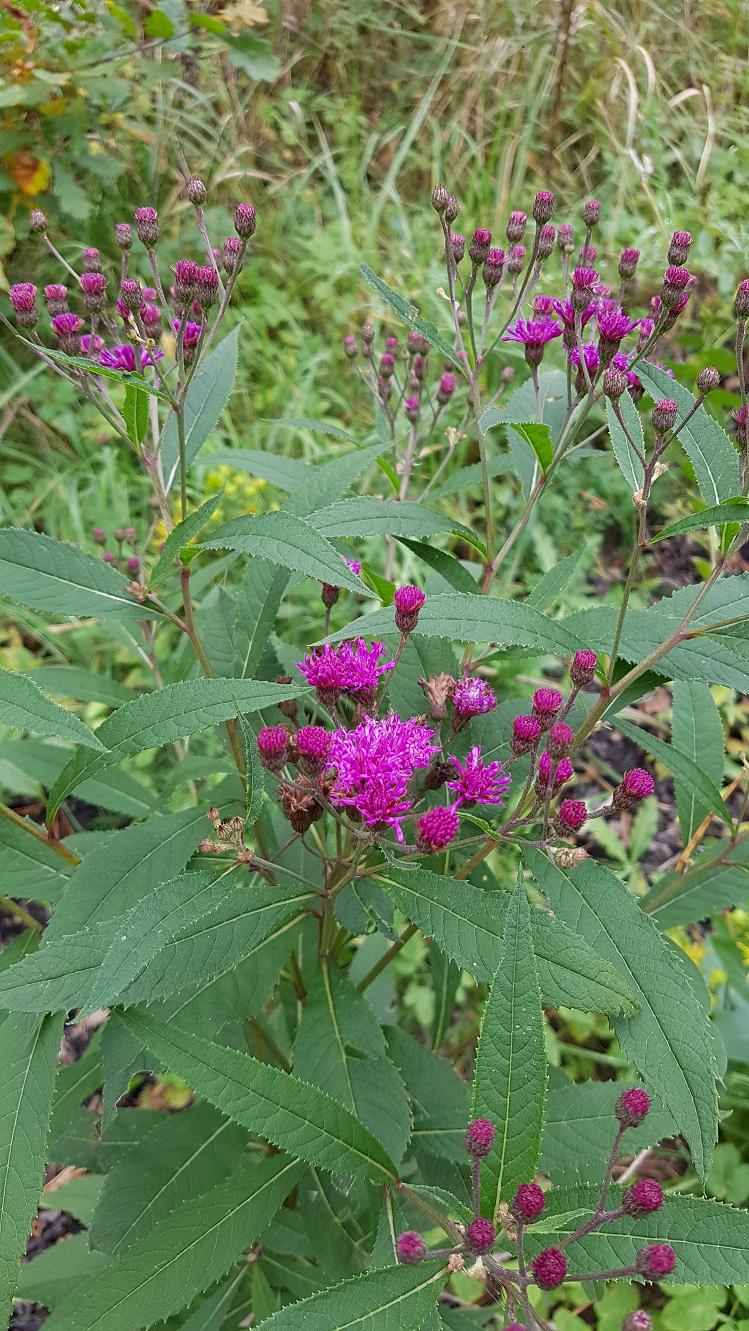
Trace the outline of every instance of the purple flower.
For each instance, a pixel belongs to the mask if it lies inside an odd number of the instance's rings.
[[[154,347],[150,351],[143,349],[138,353],[131,344],[126,343],[107,348],[102,351],[99,358],[99,363],[103,366],[124,372],[133,372],[137,369],[143,369],[152,364],[163,357],[163,350]]]
[[[137,208],[135,214],[136,231],[139,239],[146,248],[152,248],[158,240],[158,213],[156,209],[149,206]]]
[[[185,324],[185,329],[183,337],[183,344],[185,348],[191,348],[197,345],[202,331],[202,324],[188,320]],[[180,319],[175,319],[173,325],[176,332],[178,333],[182,325]]]
[[[238,235],[243,238],[248,239],[254,234],[256,227],[256,211],[253,205],[248,203],[243,202],[235,204],[234,215],[234,221],[235,229]]]
[[[275,726],[261,728],[257,736],[258,749],[261,762],[269,771],[279,773],[283,767],[287,759],[288,734],[282,727]]]
[[[601,359],[598,347],[591,343],[582,344],[582,351],[589,378],[594,378],[600,367]],[[568,356],[570,363],[578,369],[582,370],[582,360],[579,347],[575,346],[569,349]]]
[[[10,290],[10,298],[12,307],[15,313],[27,313],[33,310],[36,304],[37,294],[37,289],[34,284],[27,282],[13,284]]]
[[[297,662],[297,667],[311,686],[315,688],[321,701],[326,705],[334,702],[347,686],[347,656],[344,650],[348,645],[333,646],[326,644],[313,653],[304,657],[303,661]]]
[[[470,1123],[466,1132],[465,1143],[468,1153],[475,1159],[483,1158],[490,1152],[495,1136],[495,1126],[492,1121],[484,1117],[478,1117]]]
[[[71,313],[63,313],[54,317],[51,322],[52,329],[59,338],[67,338],[79,334],[83,326],[83,321],[78,315]]]
[[[505,772],[502,763],[495,761],[487,763],[481,758],[481,746],[475,746],[470,749],[463,765],[452,755],[450,759],[458,774],[456,779],[445,784],[456,793],[456,807],[478,803],[490,805],[503,804],[503,798],[511,784],[511,776]]]
[[[98,335],[88,333],[81,335],[79,345],[81,354],[88,356],[94,355],[98,355],[105,346],[103,338]]]
[[[453,806],[436,805],[423,814],[417,821],[417,849],[427,852],[432,852],[444,849],[456,836],[460,822],[457,809]]]
[[[576,312],[571,300],[553,300],[554,311],[567,330],[574,330]],[[579,311],[580,319],[580,326],[584,327],[596,311],[596,304],[592,301]]]
[[[344,562],[354,574],[358,576],[361,572],[362,568],[361,562],[355,559],[350,559],[346,558]]]
[[[520,211],[512,211],[507,224],[506,233],[508,241],[514,244],[522,240],[525,230],[527,222],[527,213]]]
[[[385,672],[395,668],[395,662],[391,661],[380,664],[379,659],[386,649],[381,642],[372,642],[368,648],[364,639],[360,638],[353,643],[344,644],[344,657],[346,664],[346,679],[345,688],[357,701],[366,702],[371,700],[382,676]]]
[[[474,716],[492,711],[496,706],[497,702],[495,694],[486,681],[478,677],[464,676],[457,683],[452,694],[452,699],[456,714],[462,719],[467,720]]]
[[[599,310],[597,317],[598,326],[601,339],[611,343],[618,343],[638,326],[639,320],[632,320],[619,307],[603,311]]]
[[[416,626],[420,611],[426,600],[425,594],[416,586],[408,584],[397,588],[394,595],[395,623],[401,634],[408,635]]]
[[[546,316],[533,320],[518,319],[508,330],[501,340],[520,343],[527,347],[542,348],[548,342],[561,335],[563,330],[555,320]]]
[[[445,371],[440,378],[437,393],[437,401],[441,404],[448,402],[455,391],[457,387],[457,377],[449,371]]]
[[[353,808],[365,823],[372,828],[392,827],[398,840],[403,841],[402,822],[414,804],[408,794],[408,784],[415,771],[427,766],[438,749],[432,742],[433,730],[417,720],[403,720],[394,713],[380,720],[367,717],[351,731],[340,729],[333,735],[327,757],[327,770],[337,778],[330,798],[336,806]]]
[[[426,1245],[421,1235],[414,1231],[407,1231],[399,1235],[396,1244],[396,1250],[399,1261],[404,1264],[416,1264],[422,1261],[427,1254]]]
[[[543,752],[539,759],[537,780],[540,787],[544,789],[550,785],[553,778],[553,784],[556,788],[569,781],[575,773],[572,764],[567,757],[557,761],[547,752]]]

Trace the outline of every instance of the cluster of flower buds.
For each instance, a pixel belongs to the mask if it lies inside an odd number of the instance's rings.
[[[105,549],[102,556],[103,561],[134,577],[139,573],[141,566],[141,561],[137,554],[133,553],[128,554],[126,547],[137,547],[137,532],[133,526],[115,528],[112,533],[113,542],[118,547],[116,552],[110,549]],[[107,532],[102,527],[94,527],[90,532],[95,543],[100,546],[107,546],[108,542]]]
[[[250,203],[238,203],[234,210],[234,232],[218,249],[210,249],[205,262],[180,257],[173,266],[174,282],[166,292],[158,266],[159,216],[156,208],[148,206],[135,209],[134,223],[116,223],[114,239],[120,255],[118,279],[107,277],[101,252],[93,246],[83,248],[78,273],[62,258],[50,238],[45,217],[37,210],[32,217],[32,230],[39,234],[47,250],[66,269],[66,281],[47,284],[43,292],[52,338],[47,347],[36,331],[41,320],[39,289],[30,282],[15,283],[10,292],[11,307],[20,331],[34,330],[34,347],[49,361],[49,351],[89,359],[93,374],[97,365],[123,373],[155,373],[160,380],[163,372],[157,363],[168,353],[175,357],[182,373],[199,355],[202,342],[208,343],[224,312],[235,281],[244,264],[248,243],[256,228],[256,211]],[[199,216],[202,234],[207,238],[202,210],[207,194],[206,185],[194,177],[185,189]],[[144,283],[130,272],[134,232],[144,249],[149,280]],[[219,310],[212,327],[211,310],[219,302]],[[77,300],[72,299],[70,280],[77,286]]]
[[[665,1198],[661,1187],[654,1179],[640,1178],[623,1190],[613,1206],[608,1204],[611,1179],[624,1132],[644,1121],[651,1103],[645,1089],[629,1087],[621,1095],[614,1110],[618,1127],[597,1207],[593,1215],[562,1237],[556,1245],[540,1250],[527,1267],[522,1257],[523,1231],[540,1221],[546,1213],[551,1194],[534,1181],[519,1186],[508,1208],[503,1204],[498,1215],[490,1219],[481,1215],[481,1165],[494,1149],[495,1124],[484,1116],[470,1122],[464,1139],[471,1166],[473,1217],[467,1224],[454,1226],[462,1235],[453,1248],[430,1251],[421,1233],[407,1230],[398,1237],[395,1247],[400,1262],[411,1265],[433,1257],[448,1257],[451,1269],[460,1269],[463,1262],[481,1260],[507,1297],[511,1314],[518,1303],[528,1311],[527,1289],[534,1285],[546,1292],[557,1288],[568,1279],[567,1249],[576,1241],[625,1217],[644,1219],[660,1210]],[[655,1242],[640,1248],[631,1266],[603,1272],[573,1273],[576,1281],[638,1277],[650,1281],[659,1281],[674,1272],[677,1256],[669,1243]],[[518,1245],[518,1269],[504,1267],[493,1253],[499,1241]],[[632,1313],[624,1323],[623,1331],[648,1331],[652,1324],[647,1313]],[[520,1323],[510,1322],[503,1331],[524,1331]],[[565,1229],[563,1216],[559,1227]]]
[[[376,402],[384,411],[392,426],[401,410],[414,429],[420,422],[430,435],[444,409],[452,399],[460,381],[449,361],[441,362],[436,379],[430,371],[430,343],[417,329],[409,330],[404,346],[395,334],[385,335],[382,353],[376,351],[374,327],[366,321],[361,327],[358,340],[352,333],[343,338],[344,353],[356,366]]]

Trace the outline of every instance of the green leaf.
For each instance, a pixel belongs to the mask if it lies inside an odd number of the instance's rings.
[[[23,1264],[15,1293],[16,1298],[40,1303],[51,1310],[67,1297],[71,1290],[80,1286],[81,1281],[104,1269],[109,1263],[109,1258],[104,1254],[90,1252],[88,1245],[87,1236],[84,1232],[67,1236],[64,1243],[55,1243]]]
[[[128,377],[125,387],[122,411],[129,437],[136,446],[140,446],[148,429],[149,417],[149,394],[145,379],[141,375],[132,374]]]
[[[263,1233],[301,1174],[297,1163],[281,1154],[265,1160],[250,1161],[236,1168],[232,1176],[187,1208],[179,1208],[126,1251],[125,1255],[75,1289],[54,1311],[46,1324],[54,1331],[111,1331],[149,1327],[185,1306],[199,1291],[215,1282]]]
[[[220,528],[202,543],[204,549],[229,549],[258,556],[286,569],[290,569],[359,594],[365,594],[364,584],[350,571],[344,559],[327,540],[309,523],[290,513],[276,512],[259,516],[247,515],[237,518]]]
[[[192,735],[245,712],[250,713],[298,696],[304,691],[304,686],[278,685],[270,682],[238,679],[207,678],[182,681],[144,695],[123,706],[104,721],[98,730],[98,738],[106,747],[106,752],[94,754],[78,751],[71,756],[51,791],[48,806],[48,817],[51,821],[63,801],[81,782],[130,755]]]
[[[530,912],[522,871],[506,915],[504,952],[484,1010],[476,1057],[471,1117],[487,1117],[496,1127],[495,1141],[488,1156],[482,1161],[481,1189],[484,1214],[495,1216],[500,1202],[510,1200],[519,1186],[533,1179],[540,1154],[547,1075],[543,1019]]]
[[[232,330],[208,355],[196,373],[188,390],[184,411],[185,431],[185,459],[188,469],[202,445],[214,429],[230,397],[236,373],[238,352],[239,327]],[[164,429],[161,446],[161,454],[166,490],[170,490],[179,473],[179,453],[176,417],[171,413]]]
[[[724,734],[720,715],[709,688],[703,681],[676,681],[673,688],[672,740],[674,748],[696,763],[716,789],[720,788],[724,770]],[[687,844],[710,810],[691,781],[677,776],[675,782],[676,800],[683,845]]]
[[[483,552],[483,544],[467,527],[414,501],[385,500],[368,496],[361,496],[340,502],[310,515],[309,521],[319,533],[329,539],[339,537],[358,538],[388,535],[417,538],[444,532],[454,532]]]
[[[392,864],[375,875],[399,908],[428,937],[434,937],[444,952],[478,980],[493,980],[502,956],[505,919],[509,900],[508,894],[487,891],[466,880],[458,883],[425,869]],[[637,1001],[632,987],[614,966],[606,962],[583,940],[545,912],[533,911],[534,944],[542,993],[547,1004],[610,1013],[632,1013]]]
[[[450,342],[439,332],[433,324],[420,317],[417,308],[394,291],[366,264],[359,264],[359,271],[368,283],[408,327],[417,329],[440,354],[453,363],[463,372],[463,366]]]
[[[445,593],[428,598],[419,615],[419,634],[440,637],[462,642],[490,643],[499,645],[536,647],[539,653],[552,653],[571,656],[583,643],[563,625],[550,619],[528,604],[473,594]],[[346,639],[354,633],[374,639],[392,632],[392,612],[387,610],[365,615],[329,637],[330,642]]]
[[[36,667],[28,672],[28,678],[32,679],[43,691],[63,697],[85,702],[90,701],[102,702],[115,708],[137,696],[134,692],[114,680],[103,677],[99,674],[74,667],[49,665]]]
[[[686,754],[680,752],[673,744],[669,745],[642,728],[617,717],[616,725],[620,731],[661,763],[681,782],[690,784],[707,808],[713,812],[732,830],[733,821],[718,789],[695,761]]]
[[[248,561],[244,576],[236,594],[235,611],[231,635],[235,654],[233,670],[237,678],[252,678],[258,671],[266,649],[270,641],[278,612],[289,581],[289,572],[263,559],[256,558]]]
[[[207,828],[207,807],[203,805],[174,813],[153,816],[142,822],[109,834],[91,851],[71,875],[69,889],[45,931],[46,940],[81,931],[90,924],[123,913],[150,894],[160,883],[175,877],[184,867]]]
[[[12,1013],[2,1024],[3,1071],[0,1086],[0,1270],[0,1317],[9,1319],[11,1302],[18,1278],[20,1264],[37,1210],[44,1174],[49,1119],[55,1080],[57,1057],[63,1026],[62,1017],[46,1018]]]
[[[536,584],[527,597],[526,604],[540,611],[544,610],[557,599],[566,588],[574,575],[581,560],[588,552],[588,545],[583,544],[576,552],[557,561],[554,565]]]
[[[324,1169],[343,1172],[381,1182],[393,1181],[396,1167],[378,1142],[352,1115],[316,1087],[253,1058],[172,1027],[167,1028],[147,1014],[125,1012],[121,1020],[165,1065],[189,1082],[197,1092],[235,1120],[267,1140]]]
[[[382,1030],[366,1000],[343,974],[323,961],[318,972],[311,981],[295,1040],[294,1053],[294,1072],[303,1079],[323,1089],[359,1119],[383,1145],[397,1163],[403,1158],[410,1134],[410,1116],[403,1083],[389,1059]]]
[[[541,1167],[556,1186],[583,1182],[590,1178],[602,1178],[611,1152],[616,1124],[614,1115],[615,1105],[623,1089],[622,1082],[586,1082],[573,1085],[564,1078],[562,1083],[550,1086],[546,1102]],[[641,1127],[627,1130],[625,1146],[628,1155],[658,1144],[674,1132],[673,1119],[655,1102]]]
[[[749,521],[749,500],[740,496],[724,500],[721,504],[702,509],[670,524],[659,533],[651,538],[651,544],[672,536],[695,530],[702,530],[712,527],[736,523],[741,524]]]
[[[174,564],[181,550],[188,545],[204,528],[223,499],[223,489],[207,500],[174,527],[167,537],[158,559],[150,575],[149,587],[153,588],[175,571]]]
[[[633,1265],[637,1249],[654,1242],[667,1242],[674,1247],[677,1257],[675,1272],[667,1278],[667,1285],[688,1283],[728,1285],[745,1280],[749,1250],[749,1211],[736,1209],[713,1200],[671,1193],[661,1210],[645,1219],[623,1217],[571,1245],[568,1250],[570,1277],[587,1271],[613,1269]],[[547,1196],[549,1221],[559,1216],[559,1228],[545,1227],[544,1234],[536,1237],[532,1229],[527,1231],[526,1240],[529,1255],[535,1256],[537,1251],[574,1230],[579,1222],[571,1217],[581,1209],[587,1213],[594,1212],[599,1188],[591,1184],[573,1188],[553,1189]],[[611,1205],[616,1206],[622,1189],[613,1188]]]
[[[51,347],[45,347],[45,355],[59,363],[94,374],[98,378],[113,380],[127,388],[134,375],[133,371],[119,371],[91,361],[87,356],[71,356]],[[141,391],[164,402],[169,402],[167,394],[154,384],[141,378],[142,387]],[[35,345],[27,342],[26,344],[33,347]]]
[[[68,544],[37,532],[6,528],[0,530],[0,583],[2,593],[28,608],[57,616],[105,618],[109,616],[146,619],[158,617],[158,613],[127,594],[127,580],[107,563]]]
[[[447,1279],[447,1272],[443,1262],[426,1262],[413,1267],[401,1266],[388,1267],[355,1277],[333,1288],[322,1291],[300,1302],[284,1308],[263,1324],[271,1331],[346,1331],[359,1327],[363,1331],[415,1331],[421,1328]]]
[[[434,569],[455,591],[463,593],[474,593],[476,589],[476,577],[455,557],[425,542],[400,537],[396,538],[421,560]]]
[[[72,867],[63,857],[35,835],[2,818],[0,822],[0,889],[6,896],[49,902],[55,902],[67,887]]]
[[[723,911],[749,902],[749,839],[745,836],[734,842],[720,841],[701,853],[684,872],[675,870],[662,876],[641,901],[642,909],[654,919],[659,929],[668,929],[709,917]]]
[[[717,1101],[713,1050],[709,1017],[670,946],[663,939],[618,878],[590,859],[572,870],[562,870],[536,849],[528,848],[524,853],[537,882],[557,915],[583,936],[607,960],[612,961],[627,978],[639,997],[639,1011],[628,1020],[616,1019],[613,1025],[624,1051],[673,1119],[689,1144],[697,1173],[704,1180],[717,1136]]]
[[[508,427],[530,445],[537,457],[543,472],[547,471],[553,457],[553,445],[550,427],[547,424],[535,421],[513,423]]]
[[[625,392],[619,400],[618,408],[626,428],[622,427],[610,399],[606,399],[606,411],[610,438],[614,455],[625,480],[633,494],[641,493],[644,483],[644,469],[643,464],[629,441],[630,437],[642,456],[647,454],[641,417],[634,402],[629,393]]]
[[[393,447],[388,438],[366,448],[357,448],[346,453],[333,456],[331,460],[310,468],[308,481],[295,498],[294,509],[299,515],[312,514],[325,507],[331,505],[349,490],[353,483],[375,464],[390,478],[390,463],[381,455]]]
[[[126,1151],[108,1173],[89,1231],[91,1247],[118,1255],[166,1223],[171,1212],[192,1207],[195,1201],[224,1179],[238,1167],[246,1150],[247,1133],[210,1106],[198,1103],[176,1115],[171,1115],[149,1132],[138,1149],[138,1167],[136,1171]]]
[[[29,676],[0,668],[0,724],[42,735],[68,739],[92,749],[101,751],[104,747],[93,732],[76,716],[45,697],[36,684]]]
[[[262,478],[277,488],[293,495],[304,493],[306,488],[311,484],[314,468],[302,461],[267,451],[246,449],[228,449],[210,453],[210,462],[212,467],[227,466],[235,470],[245,471],[251,475]]]
[[[413,1147],[464,1167],[466,1158],[465,1135],[470,1103],[470,1089],[449,1062],[397,1027],[390,1027],[387,1038],[389,1051],[405,1083],[413,1104],[414,1128],[412,1135]]]
[[[740,493],[738,455],[730,440],[718,423],[706,410],[704,406],[699,406],[687,424],[679,432],[678,441],[692,463],[700,492],[706,504],[713,506]],[[647,391],[655,401],[665,397],[675,400],[679,408],[679,419],[683,419],[695,406],[696,400],[691,393],[663,370],[648,361],[639,361],[637,373]]]

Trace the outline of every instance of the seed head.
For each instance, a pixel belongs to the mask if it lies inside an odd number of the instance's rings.
[[[448,698],[450,698],[456,683],[455,679],[446,672],[442,672],[437,675],[428,678],[420,677],[417,682],[424,693],[430,705],[430,713],[433,719],[442,720],[446,715]]]
[[[437,184],[433,189],[431,199],[433,209],[439,214],[444,213],[446,207],[450,196],[448,191],[445,186],[441,184]]]
[[[394,596],[395,616],[395,625],[402,634],[407,636],[416,626],[420,611],[426,600],[425,594],[418,588],[412,585],[406,585],[396,589]]]
[[[399,1236],[396,1242],[396,1250],[399,1261],[404,1264],[411,1265],[419,1264],[425,1257],[427,1252],[426,1245],[421,1235],[414,1231],[406,1231]]]
[[[547,223],[551,218],[553,214],[555,201],[554,195],[551,191],[543,190],[536,194],[533,207],[533,217],[535,222],[540,225]]]
[[[696,384],[699,394],[704,397],[712,391],[720,386],[721,380],[720,372],[713,366],[707,366],[697,375]]]
[[[436,805],[420,816],[417,822],[417,848],[426,854],[444,849],[456,836],[460,822],[458,813],[454,806]]]
[[[598,224],[600,220],[601,210],[601,205],[599,201],[595,199],[589,199],[583,204],[582,216],[584,223],[591,228]]]
[[[662,1207],[664,1200],[664,1195],[661,1187],[656,1181],[648,1178],[640,1178],[630,1187],[625,1190],[622,1200],[622,1205],[625,1213],[636,1218],[640,1218],[658,1211]]]
[[[513,754],[518,755],[529,752],[535,745],[542,733],[542,729],[538,719],[533,715],[520,715],[514,719],[512,736],[510,742],[510,747]]]
[[[658,1280],[672,1273],[676,1264],[676,1255],[672,1247],[665,1243],[656,1243],[647,1246],[639,1251],[636,1258],[637,1271],[648,1280]]]
[[[624,1091],[617,1102],[615,1113],[617,1120],[623,1128],[630,1128],[639,1126],[644,1120],[650,1108],[650,1097],[644,1089],[632,1086]]]
[[[235,205],[234,212],[234,224],[236,232],[240,237],[250,239],[254,233],[256,228],[256,211],[253,205],[249,203],[241,202]]]
[[[192,178],[187,182],[186,189],[186,194],[189,201],[196,207],[200,207],[205,203],[207,196],[207,190],[205,184],[201,178]]]
[[[545,1210],[546,1202],[544,1191],[538,1184],[533,1183],[522,1185],[518,1188],[510,1205],[511,1211],[516,1220],[525,1224],[531,1224],[538,1220]]]
[[[474,231],[469,248],[469,256],[474,264],[478,265],[484,262],[491,247],[492,235],[491,231],[485,228],[478,228]]]
[[[490,1252],[494,1246],[496,1238],[495,1226],[490,1221],[481,1217],[476,1217],[466,1228],[465,1234],[468,1245],[475,1253],[481,1254]]]
[[[578,688],[583,687],[593,680],[597,663],[597,654],[590,649],[581,649],[575,653],[570,670],[571,682]]]
[[[480,1116],[469,1124],[466,1134],[465,1142],[468,1153],[475,1159],[483,1158],[490,1152],[495,1138],[495,1124],[490,1120]]]
[[[159,233],[158,224],[158,211],[152,207],[142,207],[135,210],[135,224],[138,237],[142,244],[148,249],[154,248],[158,240]]]
[[[283,768],[287,759],[288,743],[288,734],[281,726],[263,727],[258,733],[257,740],[259,754],[261,762],[267,770],[277,773]]]
[[[541,1252],[530,1265],[537,1284],[542,1289],[549,1290],[555,1288],[564,1281],[567,1273],[567,1260],[563,1252],[557,1248],[552,1247]]]

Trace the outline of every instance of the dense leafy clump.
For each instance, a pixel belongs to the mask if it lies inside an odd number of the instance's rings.
[[[749,1251],[748,1215],[698,1193],[710,1180],[727,1052],[701,975],[667,932],[743,903],[748,845],[733,787],[722,791],[724,735],[710,686],[747,691],[745,576],[732,565],[748,534],[749,416],[743,360],[749,281],[740,282],[733,308],[739,396],[729,437],[708,407],[722,376],[704,367],[694,397],[664,366],[696,288],[687,231],[674,232],[658,292],[635,287],[639,251],[625,248],[611,280],[596,266],[601,204],[588,199],[577,239],[547,190],[509,217],[501,247],[486,226],[458,234],[459,200],[440,185],[432,193],[448,318],[440,328],[364,264],[361,276],[408,330],[379,337],[369,319],[343,346],[373,401],[373,437],[356,441],[323,422],[285,422],[332,435],[331,456],[317,465],[242,447],[221,455],[286,497],[259,512],[227,512],[223,495],[199,492],[200,451],[215,429],[235,383],[239,329],[223,327],[257,227],[253,204],[236,203],[233,233],[215,247],[206,222],[204,182],[183,182],[194,216],[194,251],[166,272],[159,256],[164,219],[149,205],[115,228],[116,262],[89,246],[76,268],[60,255],[43,213],[32,217],[38,242],[64,266],[57,284],[15,283],[9,294],[16,333],[47,368],[101,413],[111,443],[140,467],[143,527],[92,528],[88,549],[32,527],[0,530],[2,592],[44,643],[36,669],[0,674],[0,720],[15,733],[0,772],[8,802],[0,806],[6,902],[24,928],[0,957],[3,1066],[0,1121],[0,1297],[43,1304],[51,1331],[255,1326],[334,1328],[553,1327],[568,1282],[628,1281],[616,1318],[625,1331],[649,1331],[669,1284],[741,1284]],[[521,595],[516,560],[561,475],[592,455],[606,484],[625,485],[633,512],[633,547],[614,603],[566,602],[587,551],[571,550]],[[20,1268],[48,1162],[75,1167],[58,1200],[86,1229]],[[701,580],[657,597],[648,563],[658,543],[709,530]],[[612,1080],[568,1077],[558,1066],[561,1021],[598,1021],[614,1052],[598,1053]],[[682,847],[639,866],[656,832],[663,769],[672,776]],[[48,628],[65,627],[67,640],[116,643],[111,679],[87,669],[78,649],[46,649]],[[666,523],[658,499],[668,468],[681,468],[698,489]],[[671,742],[654,731],[651,701],[666,694],[671,708]],[[28,780],[45,789],[44,809],[19,808]],[[417,977],[413,1001],[398,1008],[394,977]],[[729,930],[719,933],[726,970],[741,972]],[[510,511],[499,509],[496,478],[513,474]],[[62,1031],[80,1056],[57,1067]]]

